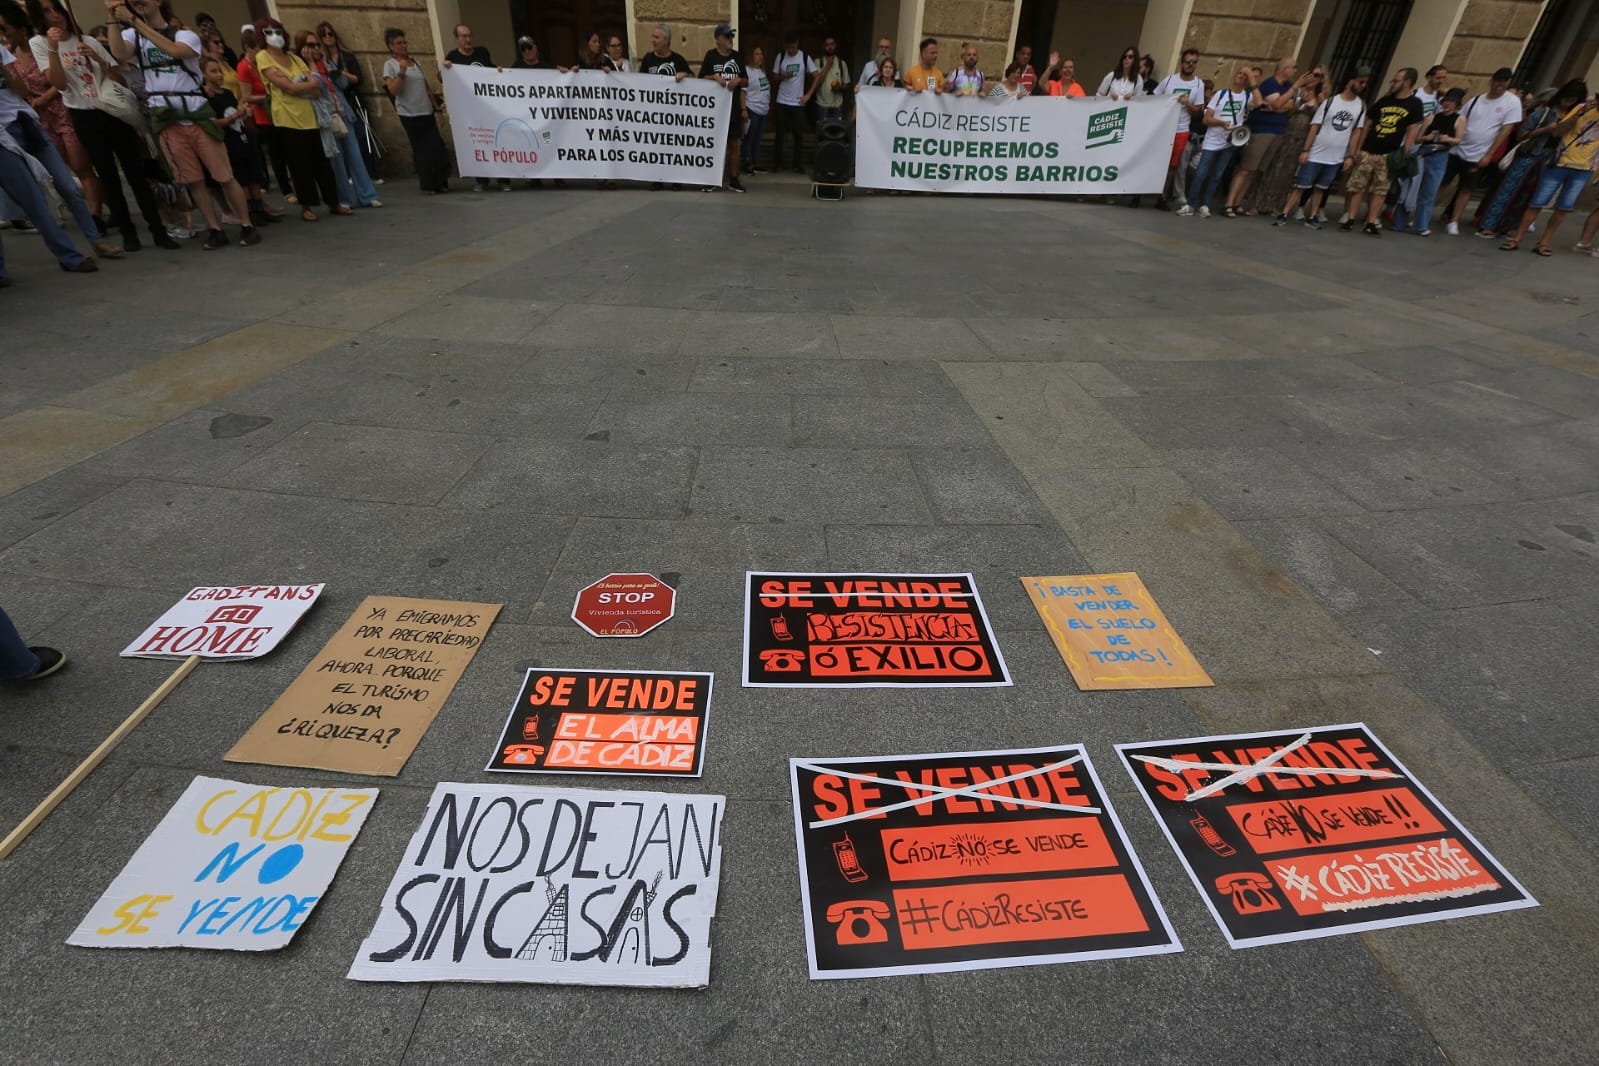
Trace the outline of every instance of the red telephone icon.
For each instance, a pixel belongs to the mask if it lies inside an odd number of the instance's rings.
[[[545,753],[546,749],[544,745],[528,744],[515,744],[507,746],[504,750],[504,763],[524,764],[533,763]]]
[[[1221,876],[1216,879],[1216,889],[1219,894],[1230,897],[1236,912],[1240,915],[1248,915],[1280,910],[1281,905],[1272,894],[1273,882],[1260,873],[1251,871]]]
[[[769,649],[759,653],[762,667],[766,672],[798,672],[805,657],[803,652],[793,649]]]
[[[826,921],[838,925],[836,932],[836,943],[841,946],[847,946],[886,942],[890,939],[883,921],[890,917],[890,907],[878,900],[845,900],[833,904],[826,910]]]

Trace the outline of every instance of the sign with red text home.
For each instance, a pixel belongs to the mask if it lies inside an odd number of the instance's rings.
[[[746,687],[992,687],[1012,684],[971,574],[747,573],[743,681]]]
[[[267,585],[194,588],[169,609],[120,654],[124,657],[183,659],[196,656],[206,659],[249,659],[267,654],[283,640],[320,595],[326,585],[320,583],[312,585]]]
[[[490,771],[644,775],[699,777],[702,771],[713,675],[709,673],[539,669],[529,669],[486,770]]]
[[[375,789],[270,787],[200,776],[190,783],[66,941],[83,947],[138,948],[176,947],[260,951],[282,948],[295,936],[327,889],[379,793]]]
[[[502,607],[498,604],[373,596],[366,598],[302,672],[224,756],[227,761],[316,768],[352,773],[392,776],[399,773],[473,659]]]
[[[1233,948],[1300,940],[1536,906],[1536,902],[1362,724],[1117,745],[1116,749]]]
[[[575,600],[572,615],[573,620],[594,637],[635,637],[644,635],[671,618],[675,610],[675,589],[653,576],[646,574],[610,574],[581,590]]]
[[[790,761],[810,973],[817,980],[1042,964],[1177,952],[1182,948],[1129,842],[1083,747],[1073,745],[1050,748]]]

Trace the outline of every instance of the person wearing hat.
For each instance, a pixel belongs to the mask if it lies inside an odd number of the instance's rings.
[[[195,15],[195,26],[203,37],[207,32],[214,33],[221,39],[221,32],[214,17],[209,14],[202,12]],[[223,38],[222,49],[222,59],[230,68],[237,66],[239,56],[227,44]]]
[[[529,36],[523,36],[517,39],[518,58],[512,63],[512,69],[551,69],[550,64],[541,60],[538,47],[533,37]]]
[[[1437,100],[1437,108],[1425,121],[1416,146],[1419,167],[1412,198],[1401,197],[1395,208],[1391,229],[1423,236],[1431,236],[1430,224],[1438,190],[1443,182],[1452,149],[1459,145],[1466,128],[1459,110],[1465,96],[1464,90],[1457,87],[1448,90]]]
[[[1464,107],[1462,140],[1450,152],[1452,161],[1444,180],[1445,184],[1458,176],[1458,186],[1452,205],[1446,214],[1448,235],[1459,235],[1458,223],[1473,192],[1488,192],[1490,184],[1499,174],[1496,164],[1512,132],[1524,117],[1519,96],[1508,91],[1513,74],[1509,67],[1500,67],[1491,77],[1489,91],[1474,98]]]
[[[738,193],[746,191],[739,178],[743,124],[749,118],[742,88],[748,84],[748,74],[739,53],[732,48],[735,30],[726,22],[716,25],[714,32],[715,47],[707,51],[700,68],[700,78],[714,81],[732,94],[732,101],[725,162],[726,188]]]
[[[1477,237],[1496,240],[1515,229],[1540,182],[1543,172],[1560,146],[1554,132],[1570,109],[1581,103],[1584,83],[1574,80],[1559,88],[1549,88],[1535,96],[1521,125],[1513,136],[1515,157],[1505,170],[1496,189],[1479,210],[1477,220]]]

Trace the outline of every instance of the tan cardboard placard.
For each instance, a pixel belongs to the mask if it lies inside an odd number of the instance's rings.
[[[357,774],[391,776],[398,774],[470,663],[502,606],[497,604],[369,596],[294,681],[224,757],[228,761],[327,769]]]
[[[1097,690],[1213,686],[1213,682],[1178,635],[1136,573],[1118,573],[1020,578],[1080,689]]]

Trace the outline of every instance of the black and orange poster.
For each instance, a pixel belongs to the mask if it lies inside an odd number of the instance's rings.
[[[1082,746],[1050,748],[790,761],[811,978],[837,979],[1042,964],[1176,952],[1182,948],[1129,843]]]
[[[1361,723],[1306,729],[1118,745],[1117,749],[1204,900],[1233,948],[1286,942],[1528,907],[1538,904]]]
[[[530,668],[486,770],[504,772],[674,776],[699,777],[702,772],[713,677],[710,673]]]
[[[998,687],[1012,684],[971,574],[747,573],[743,684],[747,687]]]

